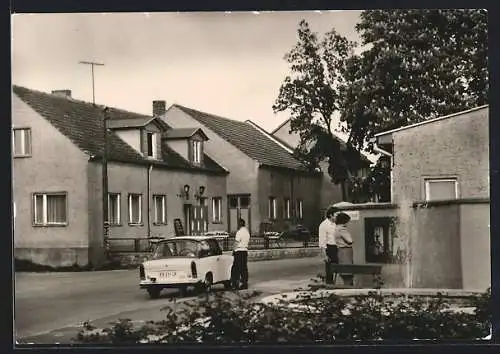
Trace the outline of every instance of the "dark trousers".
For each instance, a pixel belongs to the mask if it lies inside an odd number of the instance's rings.
[[[233,254],[234,258],[233,261],[233,265],[231,271],[231,283],[234,288],[238,288],[241,280],[242,285],[244,288],[248,287],[248,268],[247,264],[248,256],[248,251],[235,251]]]
[[[338,249],[336,245],[327,245],[326,252],[328,259],[325,263],[325,282],[328,284],[333,284],[333,272],[331,271],[330,264],[337,264],[339,263],[338,258]]]

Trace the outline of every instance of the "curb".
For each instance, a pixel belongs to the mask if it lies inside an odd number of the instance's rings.
[[[295,258],[301,258],[316,257],[320,255],[320,249],[317,247],[312,247],[308,248],[283,248],[273,249],[253,250],[249,250],[248,255],[248,261],[250,262],[271,260],[275,260]],[[138,265],[147,259],[149,255],[148,253],[144,253],[140,254],[116,254],[116,258],[123,266]],[[229,250],[224,253],[231,253]]]

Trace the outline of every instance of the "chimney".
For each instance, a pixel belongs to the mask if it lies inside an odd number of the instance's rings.
[[[52,94],[60,97],[68,98],[71,98],[71,90],[64,89],[66,90],[54,90],[53,89]]]
[[[153,107],[153,116],[156,117],[164,115],[166,111],[166,101],[164,100],[155,100],[152,105]]]

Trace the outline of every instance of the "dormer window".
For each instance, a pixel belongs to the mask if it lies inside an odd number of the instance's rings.
[[[193,163],[197,164],[201,164],[202,160],[202,141],[194,140],[193,142],[192,140],[193,158]]]
[[[204,161],[204,142],[209,140],[204,132],[199,128],[194,128],[187,128],[169,129],[164,133],[164,137],[169,147],[191,163],[195,165],[203,165]]]
[[[147,149],[146,154],[147,152],[147,157],[153,158],[157,158],[158,156],[158,133],[148,132],[146,133],[147,141]]]

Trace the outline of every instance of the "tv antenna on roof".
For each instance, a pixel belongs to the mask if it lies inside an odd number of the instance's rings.
[[[105,64],[96,62],[88,61],[80,61],[79,64],[91,65],[92,81],[92,95],[93,99],[92,101],[95,106],[95,95],[94,76],[94,66],[105,66],[103,65]]]

